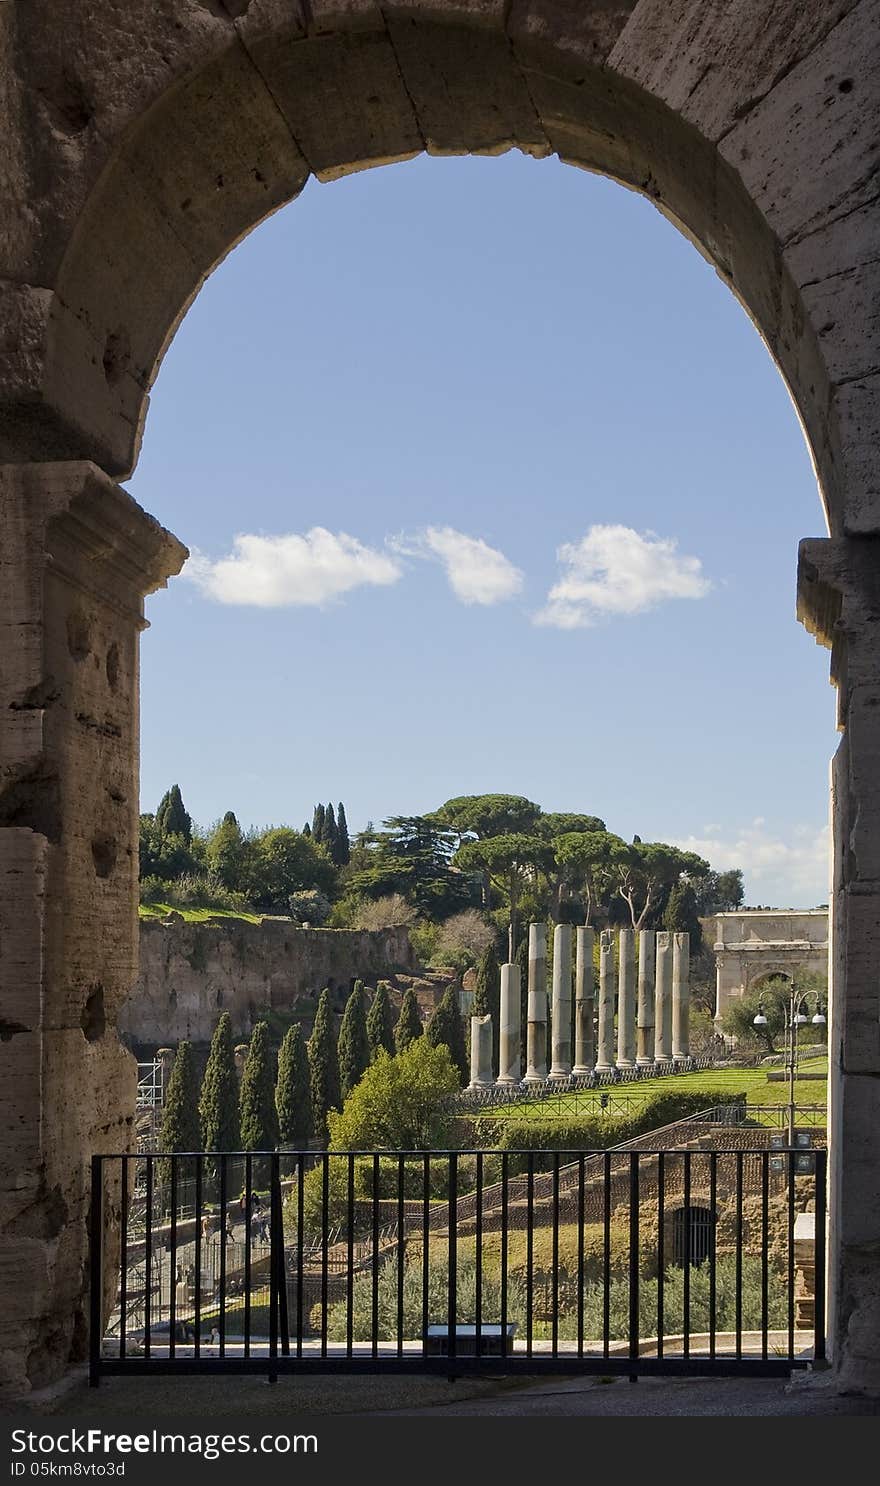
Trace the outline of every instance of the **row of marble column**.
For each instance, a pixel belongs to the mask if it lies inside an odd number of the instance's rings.
[[[689,934],[640,930],[637,974],[634,930],[621,929],[615,965],[614,931],[601,930],[597,1021],[593,965],[594,929],[561,924],[554,928],[552,988],[550,1066],[548,1071],[547,926],[532,922],[529,931],[529,952],[525,1076],[521,1074],[521,996],[520,967],[513,962],[501,966],[498,1078],[493,1077],[493,1029],[491,1015],[471,1017],[471,1088],[540,1083],[635,1067],[646,1068],[662,1062],[684,1062],[689,1056]],[[575,947],[574,1002],[572,1007],[572,941]]]

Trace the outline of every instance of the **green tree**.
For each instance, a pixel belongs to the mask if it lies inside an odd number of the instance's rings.
[[[708,916],[723,912],[732,912],[740,908],[744,899],[743,872],[739,869],[730,869],[723,872],[710,871],[695,884],[698,914]]]
[[[663,918],[663,928],[671,932],[687,932],[690,937],[691,954],[698,956],[702,948],[702,928],[698,914],[696,895],[691,884],[685,880],[673,884]]]
[[[475,991],[472,1012],[475,1016],[491,1015],[493,1036],[493,1068],[496,1068],[499,1050],[500,984],[500,968],[494,944],[490,944],[482,954],[477,966]]]
[[[765,1047],[768,1053],[783,1051],[785,1047],[785,1023],[792,992],[792,983],[782,975],[767,979],[730,1002],[722,1020],[723,1029],[743,1043],[756,1042]],[[827,1025],[816,1025],[811,1021],[819,1002],[827,1019],[827,977],[803,972],[796,976],[796,990],[812,992],[803,1005],[803,1013],[807,1018],[807,1024],[799,1032],[799,1041],[824,1042],[827,1036]],[[754,1026],[754,1018],[760,1010],[766,1020],[766,1025]]]
[[[271,1053],[268,1040],[268,1026],[260,1020],[253,1029],[242,1075],[240,1094],[240,1126],[241,1142],[243,1150],[258,1151],[274,1150],[278,1143],[278,1125]]]
[[[266,831],[256,840],[249,872],[248,895],[257,908],[268,912],[287,913],[289,896],[304,890],[317,889],[330,893],[335,883],[335,870],[325,849],[315,845],[314,834],[310,840],[301,833],[286,827],[277,827]]]
[[[324,805],[319,803],[314,809],[311,833],[313,841],[317,845],[322,843],[324,838],[324,831],[325,809]]]
[[[665,843],[645,843],[635,837],[633,843],[613,852],[613,866],[618,894],[628,906],[633,930],[642,929],[663,895],[685,876],[689,878],[702,878],[709,870],[709,864],[695,853],[684,851]]]
[[[250,844],[244,836],[234,813],[230,811],[226,813],[207,841],[206,853],[209,868],[225,886],[235,891],[245,891],[247,879],[247,869]]]
[[[326,847],[331,860],[335,861],[335,856],[337,848],[337,827],[334,809],[332,802],[326,806],[322,839],[322,844]]]
[[[185,808],[179,786],[175,783],[161,800],[156,813],[156,822],[161,834],[165,836],[181,836],[189,846],[192,838],[192,820]]]
[[[279,1053],[275,1096],[280,1144],[299,1149],[305,1147],[311,1137],[313,1128],[307,1048],[299,1025],[294,1023],[285,1034]]]
[[[336,848],[332,858],[337,866],[347,866],[350,862],[350,841],[344,804],[340,801],[338,805],[336,820],[337,831],[336,836]]]
[[[458,987],[454,983],[448,987],[432,1014],[425,1030],[425,1039],[431,1047],[445,1046],[462,1082],[467,1082],[469,1072],[464,1030],[459,1006]]]
[[[374,1060],[382,1050],[391,1055],[395,1052],[393,1015],[387,983],[381,980],[376,989],[366,1022],[371,1059]]]
[[[351,874],[347,884],[348,892],[374,899],[400,894],[426,917],[436,920],[445,917],[470,903],[474,896],[474,886],[466,875],[452,870],[449,860],[456,834],[442,827],[430,817],[420,816],[406,817],[398,816],[386,819],[383,832],[361,833],[357,842],[367,848],[367,864]]]
[[[509,904],[509,957],[512,961],[518,939],[517,929],[518,901],[524,887],[535,872],[548,866],[552,859],[552,847],[535,836],[520,834],[507,834],[499,836],[465,842],[455,854],[455,864],[466,871],[478,871],[485,874],[496,889],[506,896]]]
[[[338,1040],[338,1055],[341,1097],[344,1101],[360,1080],[371,1060],[371,1047],[368,1034],[363,982],[357,979],[345,1007]]]
[[[330,1116],[330,1148],[337,1150],[377,1149],[420,1150],[446,1147],[450,1132],[449,1098],[458,1090],[458,1077],[445,1046],[431,1044],[421,1036],[393,1058],[383,1054],[372,1064],[347,1100],[341,1113]]]
[[[408,986],[405,990],[399,1015],[394,1034],[395,1049],[397,1053],[403,1052],[414,1041],[422,1036],[424,1030],[417,1000],[412,987]]]
[[[238,1149],[240,1142],[238,1089],[234,1057],[231,1020],[228,1013],[222,1013],[212,1039],[202,1084],[199,1102],[202,1148],[208,1151],[228,1151]]]
[[[325,988],[321,994],[311,1036],[308,1043],[309,1083],[315,1136],[323,1142],[327,1136],[327,1117],[330,1110],[338,1110],[341,1106],[340,1083],[337,1048],[333,1016],[330,1006],[330,991]]]
[[[584,923],[591,924],[598,909],[608,907],[608,897],[614,886],[615,862],[619,853],[627,853],[627,847],[621,838],[603,829],[594,831],[577,831],[565,830],[553,838],[552,845],[557,874],[567,886],[581,895],[584,903]]]
[[[191,1042],[183,1041],[178,1046],[164,1104],[160,1133],[160,1149],[171,1152],[194,1152],[200,1150],[199,1089]],[[191,1174],[182,1169],[183,1163],[178,1163],[178,1175],[181,1180]],[[170,1163],[163,1167],[163,1178],[170,1178]]]

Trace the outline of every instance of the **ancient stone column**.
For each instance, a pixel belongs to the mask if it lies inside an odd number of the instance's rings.
[[[614,1071],[614,1014],[615,992],[614,939],[612,930],[601,930],[600,941],[599,1004],[598,1013],[598,1055],[595,1067],[596,1072]]]
[[[637,1067],[649,1067],[654,1064],[654,992],[655,970],[655,932],[641,929],[639,936],[637,1025]]]
[[[592,1072],[595,1060],[593,1017],[595,997],[594,993],[593,960],[594,930],[590,927],[582,926],[576,929],[575,1010],[575,1065],[572,1071],[574,1075],[584,1075]]]
[[[529,959],[527,1016],[527,1069],[523,1082],[528,1083],[543,1082],[547,1076],[547,1013],[546,970],[546,926],[542,923],[531,923],[529,930]]]
[[[672,1048],[673,1058],[676,1062],[688,1060],[689,1055],[689,933],[673,933],[672,979]]]
[[[472,1016],[470,1022],[471,1037],[470,1050],[470,1089],[480,1089],[492,1087],[493,1082],[492,1063],[493,1041],[493,1025],[491,1013],[480,1016]]]
[[[617,1068],[629,1068],[635,1065],[635,1031],[636,997],[634,932],[630,929],[621,929],[619,933],[617,1060]]]
[[[499,1072],[497,1083],[502,1086],[518,1085],[521,1080],[521,993],[520,966],[514,962],[501,965],[500,976],[500,999]]]
[[[88,462],[0,467],[0,957],[4,1034],[0,1042],[0,1180],[5,1205],[0,1223],[0,1274],[16,1276],[3,1294],[0,1383],[24,1393],[83,1357],[88,1334],[89,1172],[92,1152],[120,1152],[133,1148],[137,1066],[116,1035],[117,1013],[136,983],[137,956],[139,635],[144,627],[143,597],[181,567],[187,551],[114,482]],[[105,1183],[106,1254],[105,1315],[115,1300],[119,1207],[119,1163]]]
[[[669,931],[660,931],[656,933],[655,954],[655,1027],[654,1056],[655,1062],[671,1061],[672,1055],[672,952],[671,937]]]
[[[551,1030],[552,1042],[552,1063],[549,1075],[551,1079],[569,1079],[572,1067],[572,960],[571,956],[572,938],[572,927],[568,924],[557,924],[554,931]]]

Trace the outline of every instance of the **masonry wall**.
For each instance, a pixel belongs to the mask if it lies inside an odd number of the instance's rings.
[[[344,995],[356,976],[371,982],[394,971],[415,969],[415,959],[405,927],[373,931],[305,929],[278,920],[264,920],[259,924],[231,920],[201,923],[140,921],[140,969],[135,989],[118,1018],[121,1037],[138,1053],[185,1039],[198,1043],[209,1041],[221,1012],[230,1013],[235,1037],[248,1037],[255,1021],[268,1010],[283,1012],[297,1011],[310,1022],[318,995],[325,986]]]

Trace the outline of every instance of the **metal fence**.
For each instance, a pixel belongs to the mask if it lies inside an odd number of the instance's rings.
[[[91,1376],[159,1372],[351,1372],[360,1371],[466,1373],[783,1373],[824,1356],[825,1150],[765,1149],[639,1149],[557,1153],[487,1151],[133,1155],[95,1156],[92,1169]]]

